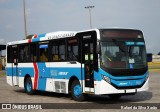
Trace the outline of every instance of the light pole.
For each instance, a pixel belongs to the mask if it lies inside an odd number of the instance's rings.
[[[27,38],[27,34],[26,23],[26,17],[25,4],[25,0],[23,0],[23,7],[24,19],[24,28],[25,38]]]
[[[91,9],[95,7],[96,6],[87,6],[84,8],[89,9],[90,22],[90,28],[92,28],[92,22],[91,13]]]

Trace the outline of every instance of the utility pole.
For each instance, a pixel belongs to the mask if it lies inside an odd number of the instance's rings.
[[[23,6],[24,18],[24,27],[25,39],[27,38],[27,34],[26,21],[26,17],[25,4],[25,0],[23,0]]]
[[[89,9],[89,14],[90,20],[89,18],[90,24],[90,28],[92,28],[92,22],[91,13],[91,9],[95,7],[96,6],[86,6],[85,9]]]

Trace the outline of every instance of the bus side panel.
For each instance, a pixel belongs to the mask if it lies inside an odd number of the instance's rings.
[[[37,81],[38,85],[37,89],[42,91],[46,91],[46,86],[47,78],[50,78],[51,77],[49,71],[49,67],[46,67],[46,65],[50,66],[49,65],[48,61],[47,63],[43,62],[38,62],[37,64],[38,70],[38,74],[39,72],[38,77],[38,83]]]
[[[54,92],[63,93],[68,93],[68,85],[70,84],[68,84],[71,77],[73,76],[77,77],[81,84],[82,77],[81,76],[81,67],[80,63],[76,62],[76,64],[72,64],[69,62],[52,62],[54,63],[50,63],[50,74],[51,78],[51,79],[49,79],[47,79],[46,90],[50,90],[49,91],[53,90]],[[52,81],[53,87],[54,88],[49,88],[48,84],[51,84],[51,80],[52,79],[53,83]]]
[[[76,64],[71,64],[67,62],[54,62],[52,63],[36,63],[38,69],[38,73],[37,86],[36,90],[49,91],[60,93],[68,93],[68,87],[69,79],[73,76],[77,77],[81,84],[81,79],[82,81],[84,80],[84,76],[81,76],[81,67],[80,63],[77,62]],[[33,63],[18,63],[18,69],[19,83],[19,87],[23,87],[24,89],[24,78],[27,74],[31,77],[33,86],[34,88],[35,82],[35,67]],[[10,65],[8,64],[6,68],[7,76],[7,83],[11,85],[13,84],[12,81],[12,68],[8,66],[11,66],[11,63]],[[82,86],[84,85],[83,83]]]
[[[18,65],[19,67],[18,68],[19,82],[19,87],[25,88],[24,87],[24,79],[26,75],[29,75],[31,77],[32,81],[32,85],[34,86],[34,73],[35,75],[33,63],[19,63]]]
[[[7,63],[6,66],[6,79],[8,84],[12,86],[13,86],[13,81],[12,72],[11,63]]]
[[[46,81],[46,91],[52,92],[56,92],[55,91],[53,83],[53,79],[51,78],[47,78]]]
[[[19,80],[18,82],[18,80],[17,67],[15,66],[12,67],[12,64],[7,64],[6,68],[7,82],[8,84],[12,86],[17,85],[18,85]]]

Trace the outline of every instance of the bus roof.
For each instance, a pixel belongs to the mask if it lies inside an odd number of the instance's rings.
[[[63,38],[72,37],[76,35],[78,33],[93,31],[95,31],[100,34],[100,32],[98,31],[103,30],[134,30],[139,31],[141,30],[132,29],[118,28],[100,28],[98,29],[91,29],[79,31],[60,31],[48,33],[36,35],[33,36],[32,39],[28,39],[16,41],[10,42],[6,44],[9,45],[13,45],[25,43],[36,42],[47,40],[56,39]],[[99,39],[100,37],[98,34],[97,38]]]
[[[77,32],[73,31],[58,31],[56,32],[47,33],[43,34],[35,35],[31,38],[33,39],[28,39],[17,41],[15,41],[7,43],[7,45],[12,45],[26,43],[35,42],[47,40],[56,39],[67,37],[71,37],[76,35]]]

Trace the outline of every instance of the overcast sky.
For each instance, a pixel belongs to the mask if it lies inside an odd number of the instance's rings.
[[[147,47],[147,52],[151,52],[157,54],[160,50],[160,0],[26,0],[27,27],[27,34],[39,34],[57,31],[67,30],[68,31],[76,31],[89,29],[89,11],[83,7],[90,5],[94,5],[96,7],[92,11],[92,24],[93,28],[103,28],[105,27],[110,28],[114,27],[131,28],[143,30],[145,38]],[[22,0],[0,0],[0,43],[4,43],[17,40],[24,39],[24,35],[23,10],[23,5]]]

